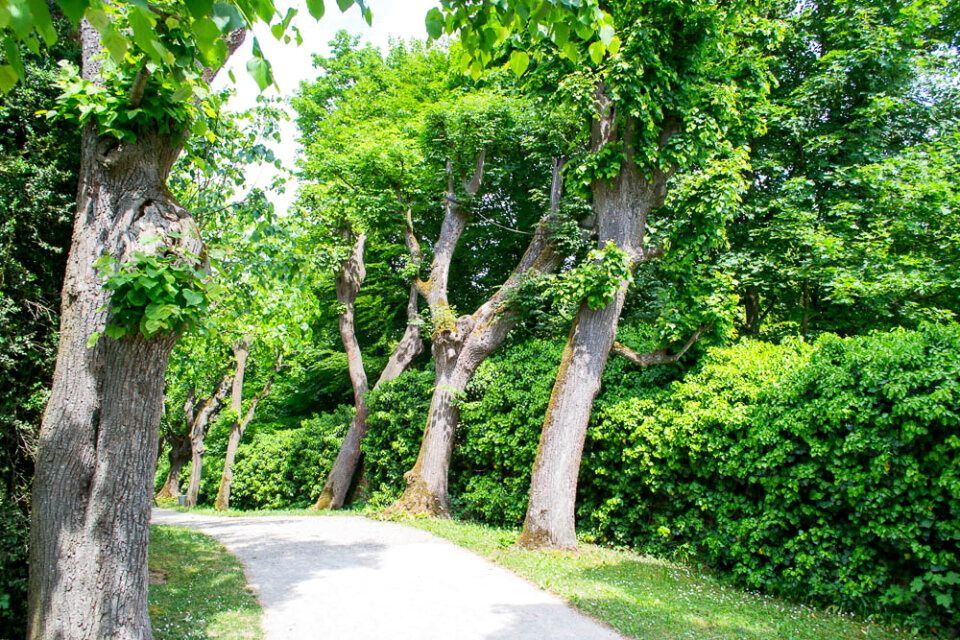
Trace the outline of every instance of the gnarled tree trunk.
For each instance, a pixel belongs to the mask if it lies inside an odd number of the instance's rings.
[[[150,513],[166,367],[177,336],[163,333],[148,340],[138,333],[116,340],[102,337],[91,349],[87,340],[107,325],[110,298],[94,265],[105,254],[125,262],[139,250],[148,254],[173,245],[195,254],[202,252],[199,230],[190,213],[178,204],[166,187],[167,176],[180,150],[180,134],[165,134],[153,128],[138,132],[136,142],[122,142],[99,134],[93,123],[83,130],[77,214],[63,290],[60,340],[51,396],[43,420],[34,486],[31,526],[28,639],[151,638],[147,604],[147,555]],[[96,30],[82,22],[83,77],[99,83],[102,47]]]
[[[233,473],[232,469],[239,444],[246,429],[254,416],[258,405],[269,394],[275,374],[281,368],[283,359],[282,354],[278,354],[275,365],[262,390],[251,402],[245,414],[240,418],[242,395],[242,380],[249,348],[249,340],[244,337],[239,348],[244,352],[236,351],[237,357],[237,369],[234,379],[231,406],[237,413],[238,419],[232,424],[227,446],[223,472],[215,504],[217,510],[229,510],[229,504]],[[241,382],[237,383],[238,378]]]
[[[356,239],[350,256],[343,264],[335,283],[337,298],[342,310],[339,316],[339,329],[347,356],[349,373],[354,393],[355,414],[316,505],[317,509],[340,508],[346,498],[360,455],[361,440],[366,435],[368,408],[364,397],[368,389],[368,381],[363,366],[361,350],[355,333],[355,301],[366,275],[364,260],[366,235],[361,233]],[[344,234],[349,237],[352,233],[347,229]]]
[[[531,480],[530,494],[523,531],[517,543],[521,546],[572,549],[577,546],[574,511],[577,480],[587,426],[609,353],[616,337],[619,318],[629,284],[624,282],[610,301],[602,308],[592,309],[582,300],[570,332],[545,418]],[[611,183],[600,179],[592,184],[593,206],[601,249],[609,242],[625,251],[635,265],[657,257],[662,251],[644,246],[647,218],[650,212],[662,206],[666,194],[667,172],[655,170],[648,176],[643,176],[634,160],[632,123],[630,119],[622,137],[617,129],[614,109],[602,86],[598,90],[598,118],[594,121],[592,137],[595,152],[607,145],[620,145],[625,153],[618,176]],[[675,132],[675,124],[663,128],[660,139],[663,145]]]
[[[354,303],[365,275],[363,260],[363,246],[360,241],[366,237],[362,235],[357,239],[351,259],[344,264],[336,284],[338,300],[345,307],[345,311],[340,317],[340,332],[347,354],[351,380],[354,390],[356,413],[316,504],[316,509],[340,509],[346,501],[361,456],[361,443],[367,432],[367,416],[369,410],[363,397],[368,385],[362,362],[362,355],[356,339],[354,325]],[[415,283],[411,288],[407,309],[407,327],[375,385],[374,390],[384,383],[397,378],[423,349],[418,320],[418,292]],[[405,240],[413,260],[419,262],[420,250],[413,231],[410,206],[406,214]]]
[[[202,403],[190,427],[190,439],[191,473],[186,498],[186,505],[191,508],[196,507],[202,478],[203,456],[205,452],[205,439],[210,423],[221,409],[223,400],[232,386],[233,376],[228,373],[223,378],[209,398]]]
[[[168,453],[169,469],[164,483],[156,497],[161,498],[173,498],[180,495],[180,477],[183,466],[190,460],[191,449],[189,433],[171,436],[169,439],[170,449]]]
[[[473,314],[440,324],[433,334],[433,352],[436,380],[420,450],[414,467],[404,475],[406,486],[403,496],[392,506],[391,510],[449,516],[448,474],[456,430],[460,418],[458,403],[478,366],[502,344],[518,319],[510,311],[508,301],[512,291],[533,273],[548,273],[557,268],[562,257],[555,249],[549,235],[550,222],[558,210],[562,186],[562,163],[558,160],[554,164],[550,212],[542,219],[526,252],[505,284]],[[435,257],[433,272],[429,281],[420,287],[437,319],[443,311],[447,311],[445,274],[450,262],[438,265]],[[457,208],[448,203],[447,218],[464,215]],[[481,157],[473,184],[478,187],[483,165]],[[453,202],[451,185],[447,203]],[[436,282],[443,282],[442,290],[436,290]],[[445,239],[442,234],[438,246]],[[434,273],[442,276],[435,279]]]
[[[180,495],[180,476],[183,466],[190,458],[190,428],[194,421],[194,411],[196,396],[195,387],[191,387],[184,405],[184,431],[178,434],[171,431],[164,439],[171,445],[168,454],[169,470],[161,490],[157,493],[156,498],[172,498]]]

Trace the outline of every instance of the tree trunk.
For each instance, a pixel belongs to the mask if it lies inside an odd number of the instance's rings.
[[[242,395],[246,366],[250,349],[250,336],[243,336],[234,347],[235,373],[233,379],[230,407],[233,413],[233,421],[231,425],[223,472],[214,508],[225,511],[228,507],[230,486],[232,481],[232,467],[241,437],[240,428],[242,405]]]
[[[592,309],[582,301],[570,332],[546,415],[531,479],[530,495],[523,530],[517,545],[528,547],[570,549],[577,548],[574,514],[577,480],[587,426],[609,353],[615,339],[620,315],[629,284],[624,282],[610,301],[602,308]],[[598,227],[598,241],[601,248],[610,242],[627,253],[635,266],[661,254],[659,249],[643,247],[649,212],[663,205],[668,174],[655,168],[650,176],[643,176],[634,160],[632,123],[629,119],[622,137],[618,131],[613,106],[601,85],[598,89],[598,116],[593,125],[593,145],[595,152],[607,145],[620,145],[625,153],[618,176],[610,183],[602,179],[592,183],[593,207]],[[663,128],[660,139],[663,145],[676,131],[676,126],[672,124]]]
[[[226,373],[210,397],[200,405],[200,409],[193,421],[190,430],[191,473],[186,498],[186,505],[191,508],[196,507],[202,478],[203,456],[205,452],[205,439],[210,424],[222,407],[222,402],[232,385],[233,376]]]
[[[77,214],[63,289],[59,348],[51,395],[43,420],[33,493],[31,528],[28,639],[79,638],[151,638],[147,604],[147,553],[150,513],[166,367],[176,336],[167,334],[147,340],[137,333],[118,340],[102,338],[90,349],[87,339],[106,328],[110,296],[93,264],[107,254],[126,262],[138,251],[150,253],[176,245],[197,255],[203,251],[196,222],[174,199],[164,183],[180,150],[179,136],[145,129],[133,144],[99,136],[93,124],[83,130]],[[84,22],[81,28],[84,78],[98,82],[100,45],[97,33]],[[160,236],[162,242],[147,242],[149,236]]]
[[[339,329],[347,356],[349,373],[354,393],[355,415],[328,476],[321,494],[316,504],[316,509],[339,509],[344,503],[359,460],[361,440],[366,435],[368,409],[365,398],[368,387],[368,381],[363,366],[361,350],[355,334],[355,301],[366,275],[364,260],[366,235],[361,233],[356,239],[351,255],[343,264],[335,283],[337,298],[343,310],[339,317]],[[350,236],[351,232],[347,230],[344,235]]]
[[[191,446],[190,437],[192,425],[195,419],[196,387],[192,386],[184,403],[184,417],[182,434],[171,431],[165,436],[170,445],[170,450],[168,454],[168,459],[170,467],[164,483],[156,498],[172,498],[180,495],[180,476],[183,466],[190,458]]]
[[[180,495],[180,476],[182,468],[191,457],[191,441],[188,433],[184,434],[169,437],[171,447],[168,455],[170,468],[162,488],[157,494],[156,498],[173,498]]]
[[[744,333],[748,335],[754,335],[759,331],[760,315],[760,309],[759,288],[755,285],[749,285],[745,288],[744,297],[744,304],[745,316]]]
[[[434,331],[432,348],[436,374],[436,382],[420,449],[414,467],[404,475],[406,487],[403,495],[390,509],[410,513],[425,513],[444,517],[449,515],[448,475],[456,431],[460,416],[458,407],[467,386],[478,366],[502,344],[518,319],[510,312],[509,295],[527,278],[536,273],[549,273],[558,267],[562,257],[555,249],[551,240],[549,229],[559,207],[562,187],[562,162],[558,159],[554,164],[550,212],[542,219],[523,257],[504,285],[472,315],[459,317],[455,323],[442,324]],[[445,305],[446,292],[444,288],[442,301]],[[436,291],[427,289],[429,294],[436,295]]]
[[[275,374],[281,368],[283,359],[282,354],[278,354],[274,368],[267,380],[260,394],[253,399],[245,415],[232,425],[227,448],[223,472],[215,504],[215,509],[224,511],[229,509],[229,504],[232,481],[232,468],[239,445],[245,431],[255,414],[258,404],[269,394]],[[243,356],[243,367],[238,353],[238,369],[234,381],[234,388],[231,406],[235,406],[239,409],[242,396],[242,383],[238,386],[236,382],[236,377],[242,377],[246,361],[246,355]],[[249,352],[249,342],[245,337],[247,352]]]

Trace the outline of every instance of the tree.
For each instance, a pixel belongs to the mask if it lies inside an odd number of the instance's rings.
[[[165,184],[197,105],[192,96],[203,101],[206,85],[243,39],[244,29],[255,21],[276,22],[276,34],[283,38],[292,13],[280,17],[270,1],[254,4],[241,0],[214,6],[192,3],[147,7],[138,3],[64,2],[58,6],[81,29],[82,75],[67,78],[57,114],[74,118],[83,126],[77,215],[62,295],[61,330],[53,387],[41,430],[33,497],[28,637],[149,637],[146,558],[152,470],[155,464],[164,372],[177,334],[198,315],[204,305],[201,266],[202,245],[194,219],[171,195]],[[5,64],[0,65],[0,89],[8,90],[22,70],[16,42],[38,51],[37,35],[49,45],[57,40],[47,3],[0,4],[0,34],[5,38]],[[270,84],[269,65],[257,55],[248,66],[262,88]],[[308,5],[314,14],[322,13],[322,2]],[[95,264],[109,275],[105,284]],[[97,340],[107,330],[110,339]]]
[[[368,408],[364,397],[369,387],[356,327],[356,302],[366,276],[365,256],[368,239],[377,243],[377,252],[394,252],[397,236],[402,237],[408,264],[420,263],[420,249],[413,230],[412,209],[422,158],[417,150],[416,129],[408,125],[420,110],[440,97],[439,85],[447,76],[446,53],[438,48],[428,49],[417,43],[394,43],[385,59],[375,47],[357,48],[357,39],[340,32],[332,43],[333,55],[328,59],[317,57],[314,64],[324,72],[315,82],[303,86],[295,102],[307,152],[301,161],[302,175],[308,182],[301,191],[301,205],[310,220],[320,253],[317,267],[336,271],[335,290],[339,309],[338,327],[345,350],[354,397],[355,415],[315,507],[320,508],[341,508],[346,500],[360,460],[362,441],[366,433]],[[374,387],[399,376],[422,350],[416,287],[410,285],[403,331]]]
[[[562,221],[560,206],[564,148],[562,136],[537,138],[537,127],[522,103],[512,105],[504,97],[493,95],[452,105],[450,112],[436,112],[427,125],[434,130],[431,152],[446,159],[447,185],[444,200],[444,217],[426,279],[417,278],[416,287],[430,308],[432,331],[431,336],[436,380],[420,450],[414,467],[404,475],[406,485],[403,496],[391,508],[413,513],[449,514],[448,472],[459,415],[458,404],[475,369],[501,345],[520,318],[515,307],[515,297],[523,285],[557,269],[562,258],[557,231]],[[506,164],[515,153],[528,159],[532,179],[538,169],[535,160],[539,159],[541,180],[550,175],[549,204],[534,227],[528,247],[502,285],[471,314],[458,316],[449,301],[450,268],[454,252],[479,202],[486,202],[508,214],[514,203],[522,203],[530,184],[520,174],[510,174],[510,187],[505,183],[484,184],[491,156]],[[515,139],[541,146],[539,155],[514,144]],[[543,147],[552,148],[553,154],[542,154]],[[544,156],[553,156],[551,167]]]
[[[955,208],[955,187],[946,179],[953,161],[943,152],[953,144],[958,129],[957,58],[955,46],[960,29],[955,11],[938,2],[900,3],[845,0],[808,3],[785,15],[785,36],[772,63],[780,83],[772,89],[768,132],[752,140],[753,184],[731,232],[733,266],[743,287],[745,333],[758,334],[763,326],[774,335],[798,331],[806,335],[822,331],[855,333],[952,316],[958,309]]]
[[[610,7],[611,16],[595,9],[598,42],[569,45],[569,30],[548,24],[542,31],[535,23],[528,31],[544,57],[556,56],[562,64],[589,59],[586,70],[566,67],[563,86],[591,118],[591,158],[579,172],[592,193],[601,263],[599,297],[585,297],[575,317],[545,421],[532,479],[530,501],[520,545],[575,548],[574,512],[575,490],[585,431],[606,360],[614,340],[632,269],[662,255],[664,247],[648,241],[648,217],[665,202],[668,181],[675,173],[717,155],[737,158],[737,136],[757,124],[749,107],[767,90],[769,82],[762,55],[763,40],[774,28],[764,20],[763,8],[751,5],[733,8],[711,3],[700,5],[631,2]],[[509,4],[483,8],[469,27],[474,33],[492,22],[515,24],[524,17]],[[445,10],[454,24],[466,9],[458,3]],[[477,57],[483,63],[484,43],[479,42]]]

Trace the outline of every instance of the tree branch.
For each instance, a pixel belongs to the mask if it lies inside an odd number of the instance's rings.
[[[642,355],[619,342],[614,342],[612,352],[627,359],[643,368],[656,365],[676,363],[700,338],[704,332],[712,329],[713,321],[699,327],[677,353],[668,355],[666,347]]]

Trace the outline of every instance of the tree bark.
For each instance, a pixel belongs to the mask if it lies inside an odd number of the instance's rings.
[[[233,377],[229,372],[223,378],[209,398],[202,403],[191,425],[190,432],[191,471],[186,500],[186,505],[191,508],[196,507],[202,478],[203,456],[205,452],[205,439],[210,424],[222,407],[222,403],[232,385]]]
[[[203,252],[198,227],[188,211],[179,205],[165,186],[169,171],[180,150],[180,136],[151,129],[140,131],[134,144],[99,135],[93,123],[83,127],[77,213],[63,290],[59,348],[51,396],[43,419],[34,485],[31,525],[28,636],[31,640],[62,638],[151,638],[147,606],[147,555],[150,510],[166,367],[176,336],[167,333],[147,340],[137,333],[118,340],[102,338],[90,349],[87,340],[107,325],[110,296],[93,264],[105,254],[125,262],[138,251],[149,253],[174,246],[198,255]],[[99,83],[101,46],[97,32],[82,22],[83,77]],[[147,242],[150,237],[160,236],[162,242]]]
[[[545,418],[531,480],[530,496],[522,534],[518,540],[520,547],[575,549],[577,544],[574,515],[577,481],[583,446],[594,399],[599,389],[603,371],[617,332],[618,322],[629,284],[624,281],[613,297],[603,308],[592,309],[582,300],[570,332]],[[635,266],[658,256],[661,252],[657,247],[644,247],[648,214],[663,205],[669,173],[655,168],[650,175],[642,175],[634,159],[632,122],[628,119],[624,132],[618,131],[616,112],[602,85],[597,90],[597,115],[592,128],[592,142],[595,152],[607,145],[618,145],[625,151],[618,176],[611,182],[599,179],[592,184],[593,205],[598,231],[598,243],[601,248],[610,242],[627,253]],[[677,131],[677,124],[669,123],[661,131],[660,141],[663,145]]]
[[[355,415],[328,476],[321,494],[316,504],[317,509],[339,509],[345,501],[360,455],[361,440],[366,435],[368,409],[365,398],[368,387],[368,381],[363,366],[361,350],[355,332],[355,301],[366,275],[364,260],[366,235],[361,233],[356,239],[350,256],[343,264],[335,283],[337,298],[343,310],[339,317],[339,329],[347,356],[349,373],[354,393]],[[344,235],[353,235],[347,230]]]
[[[363,248],[358,237],[351,260],[344,264],[337,286],[338,301],[346,307],[349,316],[341,315],[340,324],[341,336],[347,352],[351,379],[354,390],[356,414],[314,508],[321,509],[341,509],[349,494],[361,455],[361,442],[367,431],[367,418],[369,410],[363,397],[368,385],[362,363],[361,352],[356,340],[354,325],[354,303],[365,275],[363,263]],[[407,324],[404,334],[391,355],[374,388],[398,377],[423,350],[423,342],[420,335],[417,284],[412,284],[407,307]],[[411,210],[407,205],[404,237],[412,259],[418,263],[422,255],[413,230]],[[398,200],[403,203],[402,197],[398,192]]]
[[[612,352],[617,354],[644,368],[657,365],[670,364],[678,362],[700,338],[704,332],[712,329],[713,322],[705,325],[701,325],[691,336],[678,352],[670,354],[666,347],[647,353],[641,354],[618,342],[613,343]]]
[[[191,448],[189,434],[180,434],[169,437],[170,447],[168,458],[170,467],[163,486],[157,494],[156,498],[173,498],[180,495],[180,477],[183,466],[190,460]]]
[[[449,515],[448,474],[457,425],[460,417],[458,405],[472,376],[479,365],[501,345],[519,319],[510,310],[509,299],[513,291],[534,273],[547,273],[557,269],[562,258],[551,241],[549,227],[559,207],[562,184],[562,162],[558,159],[554,164],[550,211],[541,220],[530,244],[514,271],[501,288],[473,314],[461,316],[453,322],[435,322],[432,351],[437,376],[421,446],[414,467],[404,475],[406,487],[403,495],[390,509],[410,513],[425,513],[444,517]],[[446,283],[441,290],[433,289],[434,273],[448,270],[452,248],[442,265],[435,258],[430,281],[421,288],[430,303],[436,319],[449,308],[446,304]],[[452,206],[452,180],[446,217],[463,216],[458,207]],[[472,184],[478,188],[482,169],[482,157]],[[459,228],[445,220],[444,228]],[[457,244],[448,238],[447,246]],[[438,245],[445,239],[442,233]]]
[[[754,335],[758,333],[760,320],[760,299],[758,286],[754,285],[749,285],[745,288],[744,297],[744,304],[745,316],[744,333],[748,335]]]
[[[215,509],[223,511],[228,510],[233,475],[232,468],[239,445],[245,431],[254,416],[258,405],[269,394],[275,374],[281,368],[283,359],[282,354],[278,354],[275,365],[262,390],[251,402],[246,413],[232,424],[225,459],[223,472],[215,504]],[[239,416],[242,398],[242,380],[238,386],[237,379],[242,379],[246,363],[246,358],[249,353],[249,340],[245,337],[241,343],[245,343],[246,352],[242,356],[241,366],[241,354],[237,352],[237,371],[235,375],[231,405]]]

